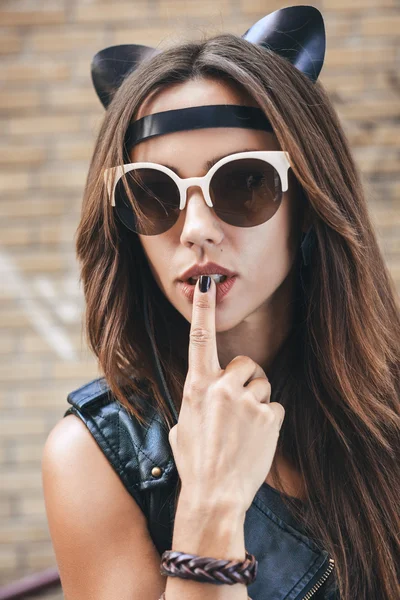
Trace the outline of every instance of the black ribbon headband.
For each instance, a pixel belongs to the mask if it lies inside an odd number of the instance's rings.
[[[264,130],[274,132],[271,123],[260,108],[253,106],[229,105],[205,105],[165,111],[145,116],[129,125],[126,133],[125,144],[127,149],[143,140],[167,133],[205,128],[220,127],[237,127]]]

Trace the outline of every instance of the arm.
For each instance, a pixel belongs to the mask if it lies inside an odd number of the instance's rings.
[[[207,500],[206,495],[201,493],[197,494],[181,492],[178,503],[175,520],[172,545],[172,549],[202,556],[217,558],[235,559],[244,560],[245,556],[244,531],[244,514],[233,504],[229,506]],[[175,577],[167,577],[165,600],[247,600],[248,596],[246,586],[242,584],[226,585],[218,585],[193,581]]]
[[[82,421],[74,415],[69,415],[57,423],[47,438],[42,456],[42,473],[44,497],[49,528],[63,589],[65,600],[155,600],[159,600],[165,588],[167,600],[247,600],[245,585],[220,586],[161,576],[160,571],[161,558],[150,537],[144,515],[126,489]],[[234,513],[230,511],[206,511],[180,493],[175,521],[173,549],[206,554],[220,558],[244,558],[243,527],[240,518],[234,526]]]

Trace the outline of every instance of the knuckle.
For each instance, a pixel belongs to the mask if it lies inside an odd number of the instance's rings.
[[[215,400],[220,401],[230,400],[234,395],[229,382],[228,382],[221,379],[214,382],[212,386],[212,390],[213,398],[215,394]]]
[[[271,408],[270,404],[265,404],[263,403],[262,405],[265,416],[266,421],[268,425],[272,425],[275,421],[276,417],[275,415],[275,411]]]
[[[211,332],[204,328],[200,327],[196,327],[190,331],[190,340],[193,345],[203,346],[207,344],[211,339]]]
[[[196,308],[202,310],[210,308],[209,307],[209,303],[207,299],[200,296],[194,302],[195,309]]]
[[[246,355],[238,355],[231,361],[239,362],[245,364],[253,365],[254,363],[253,359]]]
[[[196,377],[192,376],[189,380],[186,381],[184,392],[184,400],[195,400],[198,396],[203,394],[207,386],[203,378]]]

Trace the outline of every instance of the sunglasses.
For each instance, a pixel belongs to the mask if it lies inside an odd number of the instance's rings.
[[[183,179],[167,167],[157,163],[143,162],[130,163],[105,169],[104,179],[111,204],[124,225],[134,232],[143,235],[156,235],[166,232],[177,222],[180,212],[186,207],[187,189],[192,186],[200,187],[207,204],[223,222],[238,227],[253,227],[264,223],[274,216],[281,204],[283,192],[288,191],[288,170],[290,166],[287,151],[247,151],[232,154],[221,159],[203,177],[192,177]]]

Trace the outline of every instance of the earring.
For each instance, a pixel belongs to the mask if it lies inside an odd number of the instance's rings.
[[[313,249],[316,245],[316,236],[315,231],[312,225],[307,232],[302,235],[301,243],[300,247],[301,249],[303,265],[308,266],[310,265]]]

